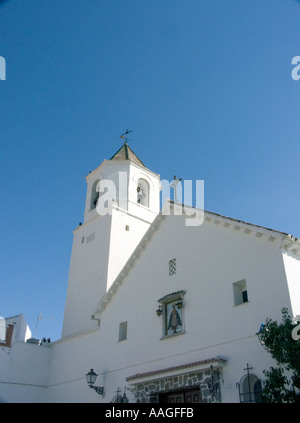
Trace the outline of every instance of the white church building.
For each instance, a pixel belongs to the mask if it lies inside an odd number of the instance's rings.
[[[79,402],[182,403],[213,402],[234,403],[259,401],[261,386],[264,378],[263,371],[275,363],[262,346],[256,334],[266,318],[281,320],[281,309],[286,306],[292,316],[300,315],[300,241],[291,235],[205,211],[168,201],[164,208],[160,209],[161,177],[147,168],[125,142],[112,159],[106,160],[86,177],[87,191],[83,223],[74,230],[74,234],[64,318],[61,339],[54,342],[32,339],[22,315],[7,319],[7,337],[0,344],[0,402]],[[201,224],[187,224],[188,219],[192,219],[201,216]]]

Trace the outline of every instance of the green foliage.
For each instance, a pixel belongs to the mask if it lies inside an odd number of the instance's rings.
[[[272,367],[268,370],[263,371],[266,378],[262,393],[262,402],[283,403],[289,403],[300,402],[300,340],[293,339],[292,334],[293,329],[299,325],[300,321],[296,322],[290,317],[286,308],[282,308],[282,320],[281,324],[268,318],[261,332],[261,341],[266,349],[277,362],[277,367]]]

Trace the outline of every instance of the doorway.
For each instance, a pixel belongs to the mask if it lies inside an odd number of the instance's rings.
[[[159,394],[159,403],[174,403],[172,404],[179,403],[202,403],[201,398],[200,387],[197,388],[193,387],[194,388],[175,391],[168,392]]]

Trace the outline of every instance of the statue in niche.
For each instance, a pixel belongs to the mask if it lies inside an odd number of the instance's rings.
[[[167,305],[167,315],[168,327],[167,325],[168,334],[173,333],[178,333],[182,331],[182,321],[179,313],[177,309],[176,308],[176,303],[171,303]]]

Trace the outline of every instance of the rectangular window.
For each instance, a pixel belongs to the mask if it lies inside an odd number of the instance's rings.
[[[171,276],[175,274],[176,274],[176,258],[169,261],[169,276]]]
[[[247,288],[246,281],[245,279],[234,283],[233,284],[233,291],[234,301],[234,305],[239,305],[248,302],[248,293]]]
[[[242,301],[243,303],[248,302],[248,296],[246,288],[245,290],[242,290]]]
[[[125,322],[123,322],[119,324],[119,341],[121,341],[127,339],[127,321]]]

